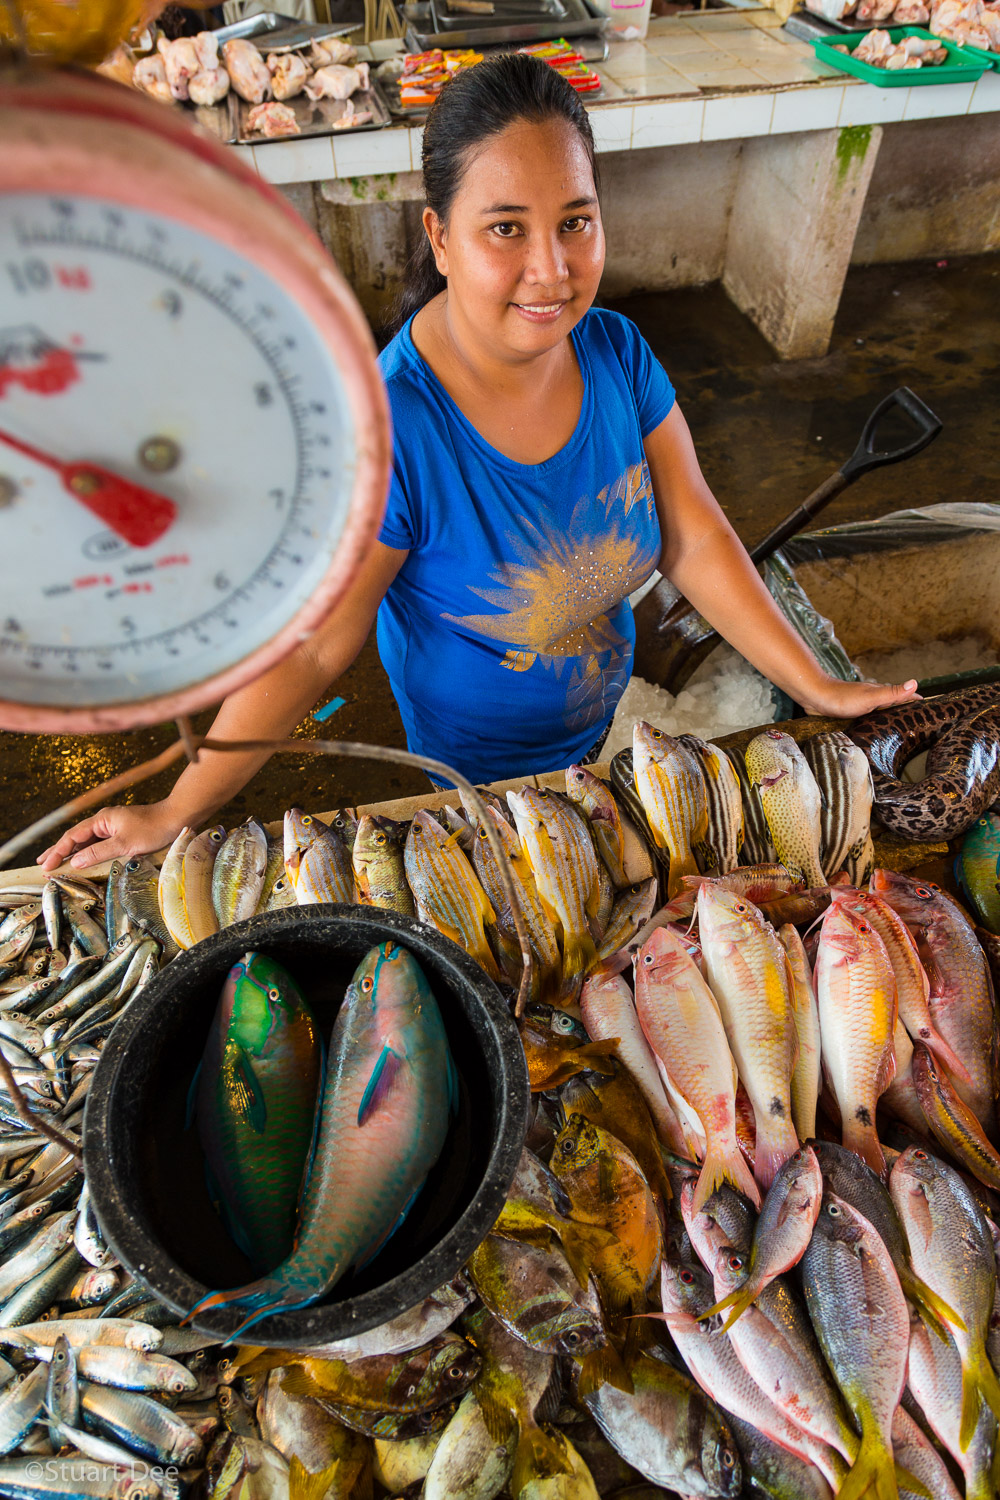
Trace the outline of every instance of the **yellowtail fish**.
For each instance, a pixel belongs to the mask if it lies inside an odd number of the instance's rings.
[[[997,1272],[992,1238],[987,1221],[969,1187],[955,1169],[918,1147],[909,1147],[897,1159],[890,1174],[889,1191],[907,1238],[914,1271],[960,1317],[963,1328],[952,1323],[948,1330],[960,1355],[962,1367],[960,1446],[964,1450],[969,1447],[982,1405],[990,1407],[995,1417],[1000,1417],[1000,1383],[988,1360],[986,1344],[997,1285]]]
[[[971,1085],[971,1079],[966,1066],[936,1029],[930,1010],[930,982],[919,957],[918,949],[904,921],[890,905],[876,894],[837,886],[831,892],[832,901],[845,906],[868,921],[882,940],[891,963],[896,982],[898,1016],[913,1040],[922,1044],[936,1054],[956,1079]]]
[[[745,1274],[739,1285],[708,1311],[708,1317],[731,1308],[723,1330],[728,1332],[746,1309],[772,1281],[798,1263],[809,1243],[819,1212],[823,1189],[822,1173],[815,1152],[807,1145],[802,1147],[781,1166],[767,1192],[754,1231],[750,1251],[746,1258]]]
[[[360,904],[382,907],[410,917],[415,915],[413,899],[406,881],[403,853],[405,838],[405,827],[389,818],[375,818],[367,814],[362,816],[357,825],[351,859]]]
[[[801,750],[815,777],[822,798],[820,815],[822,862],[825,875],[829,879],[859,857],[869,839],[874,792],[870,767],[865,752],[842,731],[828,731],[812,736],[801,744]],[[852,880],[852,884],[861,884],[868,879],[866,874],[861,881]]]
[[[932,1332],[926,1321],[914,1311],[911,1318],[907,1381],[910,1391],[924,1415],[930,1430],[956,1462],[964,1478],[965,1500],[994,1500],[998,1492],[998,1423],[990,1409],[981,1404],[973,1435],[964,1448],[960,1436],[963,1379],[961,1358],[950,1333]],[[931,1489],[937,1500],[939,1491]]]
[[[878,1175],[885,1176],[886,1164],[876,1131],[876,1105],[895,1075],[894,1032],[897,1018],[896,981],[884,944],[869,922],[841,905],[832,905],[823,918],[815,971],[824,1067],[840,1111],[843,1145],[859,1154]]]
[[[619,809],[610,788],[584,766],[573,764],[566,771],[566,792],[570,799],[581,807],[590,825],[599,854],[617,888],[621,889],[630,883],[625,875],[625,838]]]
[[[706,874],[724,875],[736,870],[744,840],[743,802],[739,779],[728,756],[715,745],[692,735],[681,735],[678,740],[691,750],[700,765],[708,799],[708,826],[706,836],[699,852]]]
[[[443,1149],[458,1096],[457,1077],[438,1005],[420,966],[408,951],[389,941],[369,951],[356,970],[334,1025],[317,1137],[302,1197],[295,1246],[286,1260],[263,1279],[233,1291],[210,1294],[195,1306],[190,1317],[213,1306],[244,1308],[249,1314],[233,1334],[236,1338],[271,1312],[308,1306],[324,1295],[351,1267],[370,1261],[404,1219]]]
[[[263,887],[268,856],[267,839],[263,829],[253,818],[248,818],[245,823],[231,832],[218,852],[213,869],[212,888],[213,904],[221,928],[248,918],[255,913]]]
[[[214,862],[226,839],[225,826],[217,825],[196,836],[186,847],[183,863],[183,900],[186,917],[195,942],[200,941],[219,929],[212,901],[212,886]]]
[[[498,838],[506,855],[520,912],[527,928],[533,964],[530,998],[534,1000],[554,1000],[560,987],[561,959],[555,931],[541,903],[532,871],[515,832],[500,806],[486,802],[486,821]],[[507,957],[512,982],[519,981],[522,962],[513,916],[485,826],[473,808],[463,800],[474,828],[473,861],[475,871],[497,915],[498,941]]]
[[[653,1052],[658,1056],[677,1089],[697,1116],[707,1141],[707,1149],[695,1196],[696,1213],[720,1181],[728,1181],[745,1193],[758,1208],[761,1196],[737,1144],[735,1110],[736,1070],[717,1003],[681,939],[666,927],[654,932],[635,960],[635,1001],[640,1024]]]
[[[867,1493],[875,1500],[896,1500],[897,1490],[891,1434],[892,1419],[905,1387],[910,1314],[888,1251],[871,1224],[846,1202],[826,1192],[813,1234],[800,1266],[808,1311],[825,1357],[838,1386],[854,1416],[861,1433],[861,1446],[850,1472],[837,1493],[846,1500],[858,1500]]]
[[[798,1141],[791,1110],[791,1082],[798,1049],[795,1020],[791,1005],[785,954],[776,934],[753,904],[708,882],[698,890],[699,932],[709,983],[716,998],[739,1075],[753,1108],[756,1125],[755,1176],[761,1188],[768,1188],[782,1162],[797,1151]]]
[[[495,924],[495,912],[465,855],[458,846],[454,836],[447,833],[428,811],[421,809],[415,813],[405,842],[404,861],[408,884],[415,901],[417,916],[465,949],[495,981],[500,979],[500,972],[486,937],[485,924]]]
[[[912,1074],[921,1109],[933,1134],[952,1158],[981,1182],[996,1190],[1000,1190],[1000,1155],[988,1140],[974,1114],[961,1099],[928,1049],[919,1043],[913,1050]]]
[[[798,1045],[798,1053],[792,1075],[791,1086],[792,1115],[798,1137],[803,1141],[811,1140],[816,1135],[816,1113],[821,1081],[821,1043],[818,1007],[812,973],[801,937],[794,925],[786,924],[778,930],[778,938],[786,954],[788,972],[789,994]]]
[[[181,948],[186,949],[192,946],[195,940],[184,904],[184,854],[196,836],[193,829],[185,827],[177,835],[166,855],[160,870],[157,894],[161,915],[172,940]]]
[[[636,787],[657,846],[669,854],[668,899],[680,893],[684,876],[699,873],[693,847],[704,841],[708,827],[708,801],[704,778],[698,760],[685,745],[644,721],[638,721],[633,730],[633,764]]]
[[[284,823],[284,852],[286,873],[294,888],[298,905],[332,902],[352,903],[354,899],[354,877],[350,854],[340,837],[317,817],[294,808],[286,812]]]
[[[566,1010],[541,1002],[529,1002],[517,1023],[525,1056],[532,1091],[552,1090],[579,1072],[595,1070],[612,1074],[615,1066],[609,1057],[616,1049],[616,1040],[590,1041],[582,1023]]]
[[[748,774],[758,793],[779,860],[797,878],[803,879],[808,887],[823,887],[825,879],[820,858],[821,820],[821,793],[809,765],[795,741],[788,735],[775,730],[768,730],[754,738],[747,747],[745,757]]]
[[[600,899],[598,861],[586,822],[574,806],[547,790],[524,787],[520,793],[508,791],[507,800],[544,909],[551,922],[561,924],[563,951],[563,982],[568,999],[577,997],[583,977],[597,955],[590,922],[597,917]]]

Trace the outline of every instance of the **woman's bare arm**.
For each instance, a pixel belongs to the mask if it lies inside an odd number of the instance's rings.
[[[289,657],[223,702],[210,731],[211,737],[230,741],[287,737],[324,692],[351,665],[366,640],[381,601],[406,558],[407,552],[375,543],[350,590],[319,629]],[[80,870],[110,858],[125,859],[164,847],[185,826],[197,826],[238,792],[268,759],[267,752],[202,752],[196,764],[188,765],[165,800],[152,804],[105,808],[70,829],[38,859],[45,869],[53,869],[68,858]]]
[[[882,707],[909,701],[916,696],[916,681],[893,685],[842,682],[826,673],[779,609],[703,477],[687,424],[677,405],[644,442],[663,537],[660,570],[725,639],[750,662],[808,712],[849,719]]]

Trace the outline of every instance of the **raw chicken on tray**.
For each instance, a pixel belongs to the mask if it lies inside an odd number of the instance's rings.
[[[374,110],[356,107],[352,95],[370,90],[369,64],[357,62],[356,50],[336,37],[311,43],[308,55],[303,50],[268,54],[266,61],[254,42],[234,38],[223,43],[221,60],[217,34],[203,31],[196,36],[169,41],[160,36],[156,54],[138,61],[130,77],[133,85],[163,102],[179,101],[205,107],[219,103],[231,89],[254,108],[246,119],[246,131],[269,138],[301,133],[302,123],[285,102],[304,93],[313,104],[320,104],[319,114],[331,129],[346,131],[372,122]]]

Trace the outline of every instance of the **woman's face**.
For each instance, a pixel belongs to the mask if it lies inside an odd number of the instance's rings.
[[[458,316],[469,331],[504,355],[522,357],[543,353],[561,342],[593,303],[604,266],[604,236],[590,162],[577,130],[567,121],[558,118],[539,123],[519,120],[484,144],[469,160],[445,226],[429,208],[423,216],[440,272],[448,278],[449,317]]]

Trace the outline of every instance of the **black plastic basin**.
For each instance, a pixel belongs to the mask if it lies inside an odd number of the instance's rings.
[[[209,1200],[197,1130],[185,1124],[187,1096],[229,968],[249,949],[267,953],[287,966],[311,1006],[326,1041],[353,971],[371,946],[392,938],[418,958],[438,1000],[459,1076],[461,1101],[443,1152],[402,1228],[369,1265],[340,1279],[326,1299],[300,1311],[275,1315],[254,1325],[245,1342],[278,1346],[325,1344],[372,1328],[415,1306],[456,1272],[490,1229],[503,1205],[517,1164],[526,1129],[529,1085],[519,1034],[497,987],[460,947],[413,920],[374,908],[319,905],[271,912],[226,929],[174,958],[129,1008],[110,1036],[94,1074],[84,1121],[84,1167],[98,1218],[113,1253],[165,1304],[182,1316],[208,1291],[236,1287],[254,1279],[250,1266],[229,1237]],[[195,1327],[227,1339],[247,1316],[245,1310],[214,1309],[199,1316]]]

